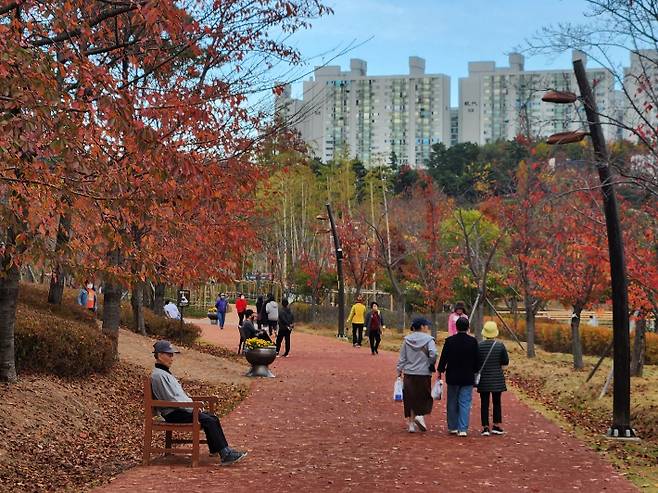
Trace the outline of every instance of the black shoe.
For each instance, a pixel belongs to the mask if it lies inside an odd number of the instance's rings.
[[[221,465],[231,465],[236,463],[240,461],[245,458],[248,454],[247,452],[243,452],[232,450],[230,452],[221,457]]]
[[[502,435],[505,433],[504,430],[497,426],[493,426],[491,433],[495,435]]]
[[[481,434],[483,436],[490,436],[490,431],[488,426],[484,426],[482,431]]]

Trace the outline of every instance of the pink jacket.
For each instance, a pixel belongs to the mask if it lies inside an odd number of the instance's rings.
[[[461,317],[466,317],[464,318],[468,319],[468,316],[465,314],[459,315],[455,312],[453,312],[449,315],[448,322],[448,328],[449,336],[455,335],[457,332],[456,324],[456,320]]]

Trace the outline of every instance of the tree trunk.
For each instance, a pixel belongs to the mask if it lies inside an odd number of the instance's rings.
[[[144,290],[145,286],[143,282],[139,281],[135,281],[132,286],[131,303],[133,315],[133,320],[135,331],[145,336],[147,335],[146,333],[144,319]]]
[[[636,320],[634,344],[631,362],[631,376],[641,377],[643,373],[643,369],[645,357],[646,339],[646,320],[643,315]]]
[[[66,269],[61,258],[61,253],[65,248],[69,240],[70,235],[71,221],[70,214],[66,213],[60,216],[56,239],[55,252],[56,258],[50,282],[48,297],[48,303],[53,304],[60,305],[62,301],[66,275],[67,275]]]
[[[524,296],[525,316],[526,330],[526,338],[527,358],[533,358],[536,356],[535,349],[535,313],[533,305],[533,299],[526,293]]]
[[[9,266],[10,256],[3,256],[2,261],[4,276],[0,278],[0,382],[15,382],[17,378],[15,359],[14,334],[16,315],[16,308],[19,289],[19,280],[20,276],[18,266],[14,264]]]
[[[109,337],[112,343],[112,351],[116,360],[118,357],[118,340],[120,321],[120,305],[122,293],[122,288],[114,279],[107,277],[104,292],[103,321],[102,330],[105,335]],[[120,265],[120,253],[117,249],[109,253],[110,259],[110,265]]]
[[[579,327],[582,308],[578,307],[574,307],[573,315],[571,319],[572,345],[572,349],[574,368],[579,370],[584,368],[582,346]]]
[[[160,316],[164,316],[164,309],[165,291],[166,285],[163,283],[156,283],[155,286],[154,301],[153,306],[153,310],[155,314]]]

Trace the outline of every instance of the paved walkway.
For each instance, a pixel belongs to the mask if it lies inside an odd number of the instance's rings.
[[[383,352],[374,358],[366,348],[357,349],[332,339],[294,332],[291,358],[279,358],[271,367],[277,378],[257,380],[252,387],[252,394],[222,422],[231,445],[249,450],[248,459],[232,467],[220,467],[209,457],[200,468],[192,469],[186,459],[178,458],[178,462],[131,469],[98,491],[111,492],[160,491],[212,492],[217,491],[254,492],[366,491],[376,488],[380,491],[533,491],[628,492],[637,490],[600,457],[556,426],[521,403],[511,391],[504,394],[503,403],[506,436],[479,437],[479,399],[474,399],[470,434],[466,439],[448,435],[445,423],[445,401],[438,402],[428,420],[429,432],[408,434],[403,420],[401,404],[391,400],[397,354]],[[204,325],[204,339],[232,348],[237,348],[238,334],[232,319],[221,333],[216,326]]]

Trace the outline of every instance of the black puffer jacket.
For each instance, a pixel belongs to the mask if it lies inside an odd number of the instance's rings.
[[[503,371],[501,367],[509,364],[509,357],[504,344],[500,341],[495,341],[496,343],[484,367],[482,366],[489,351],[494,343],[494,339],[487,339],[479,343],[479,364],[481,376],[479,385],[477,386],[478,392],[502,392],[507,390]]]

